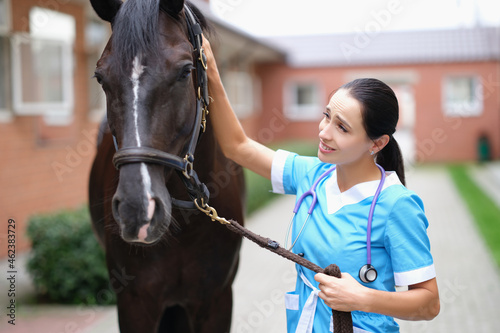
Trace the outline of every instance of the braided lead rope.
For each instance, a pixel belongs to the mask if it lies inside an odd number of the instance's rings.
[[[286,259],[294,262],[316,273],[323,273],[337,278],[341,278],[341,272],[338,266],[333,263],[324,269],[308,260],[280,246],[278,242],[254,233],[233,220],[226,220],[225,218],[219,217],[215,209],[206,204],[200,207],[195,199],[194,202],[198,209],[204,213],[212,219],[212,221],[217,221],[228,228],[230,230],[252,241],[261,247],[270,251]],[[332,308],[332,314],[335,333],[353,333],[352,317],[350,312],[345,312],[334,310]]]

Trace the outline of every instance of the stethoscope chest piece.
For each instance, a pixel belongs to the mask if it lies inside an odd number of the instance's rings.
[[[375,281],[378,275],[378,274],[375,268],[370,264],[365,264],[367,265],[362,266],[359,271],[359,277],[362,282],[366,283],[370,283]]]

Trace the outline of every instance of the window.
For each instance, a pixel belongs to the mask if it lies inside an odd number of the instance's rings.
[[[256,97],[254,92],[258,89],[254,89],[253,82],[251,75],[245,72],[239,71],[231,71],[224,74],[223,77],[227,94],[233,108],[239,118],[244,118],[249,116],[254,111],[255,105],[254,101]]]
[[[9,0],[0,0],[0,34],[3,34],[9,32],[10,28],[10,4]]]
[[[318,120],[321,116],[321,100],[322,98],[319,87],[316,83],[301,82],[299,83],[291,83],[285,86],[285,113],[286,117],[292,120],[302,121],[313,120]]]
[[[12,118],[12,114],[10,111],[10,87],[11,83],[10,78],[10,46],[8,36],[10,29],[10,9],[8,0],[0,0],[0,122],[7,122]]]
[[[101,122],[105,115],[106,107],[106,98],[102,88],[95,79],[91,76],[94,71],[109,38],[110,34],[110,25],[102,21],[92,20],[88,22],[85,31],[85,36],[87,55],[88,86],[89,92],[89,119],[94,122]]]
[[[73,44],[75,36],[75,21],[73,17],[50,10],[34,7],[30,12],[30,34],[17,34],[12,38],[13,86],[13,104],[14,112],[19,115],[43,115],[48,124],[57,125],[64,125],[72,120],[73,106]]]
[[[483,94],[481,80],[479,77],[473,76],[453,76],[444,79],[443,96],[443,106],[445,115],[451,117],[472,117],[481,115],[483,108]]]

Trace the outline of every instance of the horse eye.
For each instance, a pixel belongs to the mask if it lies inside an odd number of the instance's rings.
[[[191,74],[193,69],[196,69],[192,66],[187,66],[189,67],[184,67],[180,76],[179,75],[179,80],[184,80],[190,77]]]
[[[93,78],[95,78],[97,80],[98,84],[102,85],[103,81],[101,76],[97,73],[94,73]]]

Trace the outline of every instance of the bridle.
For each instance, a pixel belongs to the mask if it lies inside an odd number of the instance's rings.
[[[127,147],[118,149],[115,138],[115,142],[116,152],[113,158],[114,166],[118,169],[125,164],[142,163],[157,164],[175,169],[185,185],[191,201],[180,200],[172,198],[172,203],[174,207],[185,209],[197,209],[195,201],[204,203],[208,203],[209,196],[209,192],[207,188],[199,179],[193,167],[194,161],[194,153],[201,135],[206,129],[206,120],[208,113],[209,98],[208,94],[207,77],[206,68],[207,70],[206,58],[202,45],[202,29],[192,10],[186,5],[184,5],[186,19],[189,37],[194,49],[194,57],[196,61],[195,67],[196,71],[196,91],[197,95],[196,110],[196,117],[190,140],[188,141],[183,150],[184,154],[184,158],[154,148],[146,147]]]
[[[173,206],[182,209],[197,209],[204,213],[214,221],[218,221],[232,231],[251,240],[260,246],[309,269],[317,273],[323,273],[340,278],[341,274],[339,267],[333,264],[324,269],[282,247],[276,242],[253,233],[233,220],[228,220],[219,216],[216,210],[208,205],[209,193],[205,184],[201,183],[193,167],[194,159],[194,152],[200,136],[206,130],[206,117],[208,113],[209,98],[208,94],[206,57],[202,48],[202,29],[190,8],[184,4],[190,40],[193,46],[196,60],[197,94],[196,119],[191,138],[185,149],[186,153],[184,158],[149,147],[130,147],[118,149],[113,158],[114,165],[118,169],[123,165],[133,163],[149,163],[158,164],[175,169],[183,181],[192,201],[184,201],[171,198]],[[351,313],[332,310],[332,314],[334,325],[341,332],[349,333],[353,332]]]

